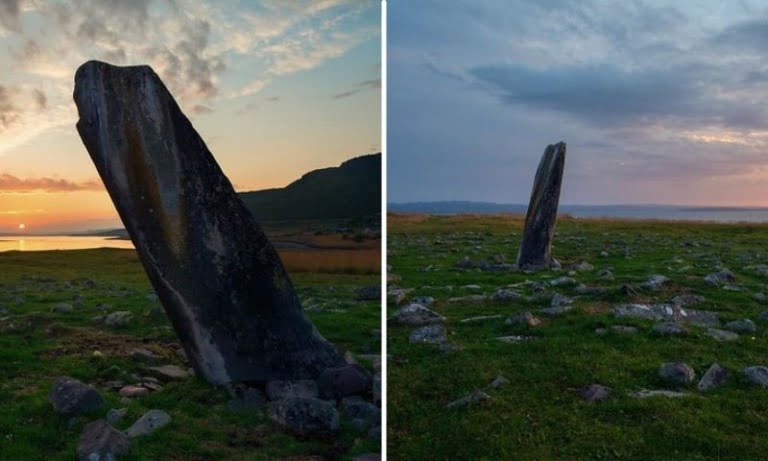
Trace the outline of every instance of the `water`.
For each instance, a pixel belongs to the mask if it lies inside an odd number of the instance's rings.
[[[581,218],[611,218],[710,221],[731,223],[736,222],[768,222],[768,208],[756,207],[702,207],[655,205],[560,205],[559,213]],[[445,214],[475,213],[480,214],[489,213],[508,213],[525,214],[528,206],[519,204],[503,204],[480,202],[422,202],[420,203],[411,203],[389,204],[388,209],[393,212]]]
[[[90,249],[97,248],[109,248],[134,249],[133,243],[129,240],[120,240],[97,236],[0,236],[0,252],[13,250],[22,251],[68,250]]]

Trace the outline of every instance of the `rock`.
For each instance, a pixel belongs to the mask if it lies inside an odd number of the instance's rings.
[[[445,328],[441,325],[429,325],[417,329],[412,332],[409,337],[409,343],[416,343],[439,344],[447,341]]]
[[[456,297],[450,298],[446,301],[449,304],[480,304],[484,303],[488,301],[488,296],[479,294],[475,295],[472,295],[460,297]]]
[[[104,324],[111,327],[124,327],[132,320],[133,316],[132,312],[126,311],[117,311],[107,315],[104,319]]]
[[[573,300],[567,297],[557,293],[555,293],[551,301],[551,307],[557,308],[558,307],[568,306],[572,304]]]
[[[52,405],[55,412],[66,415],[74,415],[96,411],[104,404],[104,400],[100,393],[95,389],[84,384],[76,379],[68,377],[59,377],[55,383],[49,395],[49,401]]]
[[[491,295],[490,300],[491,301],[498,304],[519,302],[522,298],[521,294],[515,291],[507,289],[499,289]]]
[[[636,296],[639,294],[638,293],[631,285],[625,284],[621,286],[620,291],[626,296]]]
[[[654,274],[649,277],[647,281],[640,285],[642,289],[651,290],[659,290],[665,283],[669,282],[669,278],[663,275],[658,274]]]
[[[672,303],[677,306],[682,307],[698,304],[706,300],[703,296],[691,294],[684,294],[676,296],[672,299]]]
[[[741,333],[755,333],[757,330],[756,326],[752,320],[748,319],[735,320],[737,321],[728,322],[725,326],[726,329],[734,332]]]
[[[687,309],[671,304],[656,304],[652,305],[642,304],[622,304],[614,307],[613,311],[615,316],[621,318],[638,318],[650,320],[669,321],[675,321],[703,327],[712,327],[720,325],[719,315],[715,312]]]
[[[418,296],[413,298],[412,302],[416,304],[418,304],[428,308],[434,305],[435,301],[433,297],[429,296]]]
[[[578,282],[573,277],[563,276],[552,280],[549,282],[551,286],[575,285]]]
[[[489,400],[490,396],[484,392],[478,390],[468,395],[447,404],[445,408],[450,409],[465,407],[469,405],[478,403],[484,401]]]
[[[757,292],[759,293],[755,293],[751,296],[757,301],[763,303],[768,302],[768,295],[762,292]]]
[[[598,279],[602,280],[611,281],[615,279],[614,275],[610,270],[606,269],[599,271],[597,274]]]
[[[102,419],[86,424],[84,428],[77,445],[77,451],[78,461],[114,461],[130,452],[130,442],[127,436],[121,432],[116,430],[106,421]]]
[[[609,257],[609,253],[606,251],[601,251],[599,255],[602,259],[603,258]]]
[[[572,269],[579,272],[585,272],[594,270],[594,266],[591,264],[583,260],[581,260],[571,266]]]
[[[274,247],[239,197],[198,134],[155,72],[148,66],[119,67],[90,60],[76,72],[74,98],[79,112],[78,131],[119,213],[162,304],[197,374],[213,384],[223,385],[235,382],[265,382],[275,379],[295,379],[314,378],[324,369],[342,364],[343,360],[334,347],[321,336],[304,314],[290,279]]]
[[[504,387],[509,384],[510,381],[504,376],[505,375],[499,374],[488,386],[488,388],[493,389],[498,389]]]
[[[51,312],[63,313],[73,312],[74,308],[71,304],[65,303],[59,303],[55,305],[51,308]]]
[[[315,398],[288,397],[282,400],[268,404],[268,411],[270,419],[281,427],[293,433],[306,437],[338,432],[340,424],[340,416],[333,403]]]
[[[266,403],[266,398],[263,392],[258,389],[252,388],[247,388],[236,398],[229,401],[227,405],[228,410],[232,412],[241,412],[252,411],[263,407]]]
[[[126,408],[122,408],[120,409],[111,409],[107,412],[106,416],[106,420],[109,424],[113,425],[118,423],[126,416],[128,409]]]
[[[502,318],[505,316],[501,315],[487,315],[485,316],[480,316],[472,317],[460,320],[459,323],[472,323]]]
[[[381,298],[381,285],[371,285],[364,287],[360,288],[357,292],[357,300],[364,301],[379,301]]]
[[[339,399],[348,396],[370,394],[372,385],[372,376],[370,372],[361,366],[357,365],[345,365],[347,366],[329,368],[323,371],[318,378],[317,383],[320,397],[326,399]]]
[[[717,363],[713,363],[702,377],[697,386],[698,390],[701,392],[705,392],[720,386],[725,382],[728,376],[728,371]]]
[[[520,248],[517,259],[517,265],[523,269],[534,269],[547,267],[552,264],[551,246],[554,232],[565,161],[566,147],[565,143],[561,142],[554,145],[547,146],[539,164],[535,178],[526,217]]]
[[[751,382],[755,384],[759,385],[763,387],[768,387],[768,367],[762,366],[752,366],[744,368],[743,372],[747,379]]]
[[[577,294],[584,295],[592,295],[599,296],[605,294],[608,290],[603,287],[590,287],[584,284],[579,284],[574,290]]]
[[[568,312],[574,308],[570,305],[562,305],[562,306],[546,308],[543,308],[538,311],[545,315],[552,316],[556,316],[564,314]]]
[[[671,363],[666,363],[662,364],[659,370],[659,376],[672,384],[681,385],[686,385],[692,383],[695,378],[695,372],[691,366],[681,362],[673,362]]]
[[[507,319],[505,323],[508,325],[512,325],[521,324],[529,326],[537,326],[541,324],[541,320],[533,315],[531,312],[527,311],[515,315]]]
[[[142,387],[138,386],[134,386],[128,385],[130,386],[125,386],[119,390],[119,395],[123,397],[134,398],[132,397],[137,397],[145,395],[149,393],[149,389]]]
[[[426,325],[445,321],[445,317],[444,317],[429,309],[419,304],[411,304],[397,310],[390,319],[390,320],[400,324],[411,325]]]
[[[172,422],[172,417],[162,410],[152,409],[147,412],[125,431],[125,434],[130,438],[146,435],[153,433]]]
[[[400,305],[406,300],[408,291],[403,289],[390,289],[387,293],[387,302],[392,303],[396,305]]]
[[[768,321],[768,311],[764,311],[759,314],[758,319],[764,321]]]
[[[712,328],[708,328],[706,334],[709,336],[719,341],[731,341],[736,340],[740,337],[738,334],[730,331]]]
[[[599,402],[607,400],[611,396],[611,391],[608,387],[598,384],[593,384],[584,387],[579,390],[579,394],[582,399],[589,402]]]
[[[281,400],[288,397],[315,398],[319,397],[319,390],[316,382],[312,380],[300,380],[292,381],[275,380],[266,384],[266,393],[270,401]]]
[[[609,329],[603,328],[595,330],[599,334],[604,334],[609,332],[609,331],[614,333],[621,334],[635,334],[639,332],[638,328],[632,326],[616,325],[612,325]],[[597,330],[603,330],[599,332]]]
[[[532,339],[531,337],[515,335],[512,335],[508,336],[503,336],[494,338],[495,340],[507,343],[517,343],[525,341]]]
[[[640,398],[645,398],[661,396],[671,398],[678,398],[687,397],[691,395],[687,393],[665,390],[641,390],[630,394],[631,397]]]
[[[734,282],[736,279],[735,275],[729,270],[726,269],[719,272],[710,274],[704,277],[704,282],[709,285],[715,286],[722,285],[728,283]]]
[[[652,330],[658,334],[665,336],[680,336],[688,334],[688,330],[683,326],[677,323],[673,322],[663,322],[657,324],[653,326]]]
[[[148,369],[160,375],[161,377],[169,379],[181,380],[189,378],[194,376],[194,372],[189,369],[184,369],[176,365],[165,365],[161,366],[157,366],[149,367]]]
[[[341,415],[346,418],[352,421],[355,426],[360,430],[366,430],[378,424],[381,425],[381,412],[378,407],[358,397],[347,397],[342,400],[341,405]]]
[[[381,403],[382,381],[382,376],[381,372],[374,373],[373,384],[373,400],[375,404],[380,405]]]
[[[130,357],[134,360],[142,363],[151,364],[156,364],[162,361],[164,358],[155,354],[151,351],[147,349],[143,348],[137,348],[130,351]]]

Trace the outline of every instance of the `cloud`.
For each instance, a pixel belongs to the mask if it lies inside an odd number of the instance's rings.
[[[334,99],[341,99],[349,97],[358,93],[365,90],[371,89],[380,90],[381,88],[381,79],[379,78],[377,79],[367,80],[357,84],[352,88],[348,90],[335,94],[331,97]]]
[[[5,29],[14,32],[21,32],[20,11],[20,0],[0,0],[0,29]]]
[[[0,133],[10,128],[18,123],[21,117],[21,112],[14,100],[11,92],[8,87],[0,85]]]
[[[19,193],[42,192],[64,192],[87,191],[99,191],[104,189],[102,183],[97,180],[93,180],[78,182],[55,178],[46,177],[34,178],[20,178],[13,175],[0,173],[0,193]]]

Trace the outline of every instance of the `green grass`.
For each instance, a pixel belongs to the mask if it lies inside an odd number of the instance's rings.
[[[755,292],[768,292],[767,278],[746,267],[768,262],[768,226],[756,225],[560,219],[553,251],[566,269],[557,273],[551,271],[499,273],[457,269],[453,265],[466,255],[477,261],[499,254],[514,264],[522,228],[522,219],[510,216],[467,216],[439,217],[394,215],[389,218],[388,264],[392,267],[390,285],[415,289],[408,296],[429,295],[436,299],[434,310],[445,316],[449,341],[460,346],[460,350],[446,353],[433,346],[408,344],[408,335],[413,328],[389,323],[388,361],[388,454],[390,459],[540,460],[545,459],[764,459],[768,450],[768,390],[749,384],[740,372],[747,365],[768,365],[768,324],[758,320],[758,314],[768,308],[751,297]],[[610,308],[622,302],[664,302],[681,293],[696,293],[707,300],[694,308],[718,311],[724,321],[750,317],[759,326],[756,335],[743,334],[736,342],[719,343],[705,335],[702,328],[693,327],[686,338],[657,337],[650,332],[653,322],[614,318]],[[560,317],[547,317],[536,312],[546,301],[524,301],[507,305],[447,305],[446,298],[476,293],[488,294],[507,285],[568,275],[567,266],[582,258],[595,266],[595,270],[574,275],[578,282],[610,289],[606,295],[576,297],[573,310]],[[698,379],[714,361],[730,369],[731,376],[725,385],[702,396],[693,385],[681,390],[695,395],[684,399],[651,398],[638,400],[627,395],[635,390],[670,388],[657,375],[661,362],[683,361],[694,367]],[[505,388],[487,391],[492,399],[467,408],[447,410],[444,405],[488,384],[501,373],[511,381]],[[530,310],[545,321],[538,327],[504,325],[504,318],[462,325],[459,320],[477,315],[508,314]],[[746,291],[734,292],[704,285],[702,277],[715,271],[719,263],[732,270]],[[614,392],[607,402],[590,404],[581,400],[576,390],[593,382],[609,386]],[[664,274],[673,280],[658,293],[638,289],[650,274]],[[640,327],[637,335],[595,334],[597,328],[620,324]],[[534,339],[525,343],[505,344],[488,339],[511,334],[531,335]],[[597,281],[597,271],[608,267],[616,277],[614,281]],[[637,296],[624,296],[618,288],[627,282],[639,290]],[[555,287],[548,289],[575,298],[574,287]],[[514,288],[524,295],[533,294],[529,285]],[[460,289],[467,284],[481,285],[479,292]],[[389,303],[390,314],[398,307]]]
[[[0,398],[0,460],[72,460],[82,427],[88,422],[103,417],[109,408],[127,407],[130,411],[118,428],[123,430],[150,408],[162,409],[172,415],[173,423],[150,436],[134,439],[129,460],[243,460],[302,459],[314,455],[335,459],[347,459],[357,454],[378,450],[378,445],[345,423],[339,437],[323,440],[303,440],[285,433],[270,423],[263,412],[237,414],[227,411],[228,394],[198,378],[165,384],[162,390],[126,403],[103,383],[111,379],[125,379],[129,385],[131,373],[142,373],[142,365],[126,355],[134,347],[144,347],[166,357],[168,362],[186,366],[175,352],[180,346],[167,318],[148,316],[149,308],[158,303],[148,297],[151,287],[133,250],[102,250],[0,253],[0,304],[8,309],[9,314],[0,314]],[[317,305],[319,309],[308,314],[325,337],[341,349],[359,353],[378,353],[381,344],[373,331],[380,328],[378,302],[355,302],[355,292],[360,286],[378,283],[378,275],[303,273],[293,274],[293,281],[305,305]],[[95,414],[73,419],[55,415],[47,398],[54,380],[61,375],[71,376],[95,386],[106,398],[108,404]],[[126,310],[134,312],[134,320],[124,328],[111,328],[93,321],[99,302],[113,306],[111,311]],[[80,295],[82,306],[69,313],[51,313],[51,306],[60,302],[72,303],[75,295]],[[84,278],[92,280],[96,286],[88,287],[75,283]],[[23,298],[23,304],[13,303],[17,294]],[[103,357],[94,357],[94,351],[100,351]]]

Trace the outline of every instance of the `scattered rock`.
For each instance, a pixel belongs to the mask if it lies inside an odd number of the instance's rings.
[[[157,409],[152,409],[147,412],[125,431],[125,434],[130,438],[146,435],[150,434],[171,423],[173,418],[165,412]]]
[[[698,304],[705,301],[705,299],[703,296],[692,294],[684,294],[676,296],[672,299],[672,303],[677,306],[682,307],[694,305]]]
[[[128,385],[120,389],[119,394],[120,396],[125,397],[132,398],[141,396],[145,395],[149,393],[149,389],[144,387]]]
[[[748,319],[742,319],[729,322],[725,325],[725,328],[731,331],[739,333],[755,333],[757,330],[756,326],[752,320]]]
[[[673,322],[663,322],[657,324],[653,326],[652,330],[657,333],[664,336],[680,336],[688,334],[688,330],[683,326],[677,323]]]
[[[341,412],[342,416],[352,421],[355,426],[361,430],[366,430],[374,426],[378,423],[380,426],[381,418],[381,412],[378,407],[358,397],[347,397],[342,400],[341,405]]]
[[[460,320],[459,324],[460,323],[471,323],[489,320],[502,318],[505,316],[501,315],[487,315],[485,316],[480,316],[472,317]]]
[[[381,299],[381,285],[372,285],[360,288],[357,292],[357,300],[364,301],[377,301]]]
[[[659,376],[667,381],[677,385],[686,385],[692,383],[695,378],[695,372],[693,368],[682,362],[674,362],[670,363],[663,363],[659,369]]]
[[[768,387],[768,367],[762,366],[752,366],[744,368],[743,372],[747,379],[751,382],[759,385],[763,387]]]
[[[491,399],[489,395],[482,391],[478,390],[470,394],[447,404],[445,408],[450,409],[465,407],[471,404],[474,404]]]
[[[381,401],[382,377],[381,371],[374,374],[373,383],[373,400],[375,404],[380,405]]]
[[[84,428],[77,445],[77,451],[78,461],[114,461],[130,452],[130,442],[127,436],[121,432],[116,430],[106,421],[102,419],[87,424]]]
[[[653,275],[649,276],[648,280],[640,285],[641,288],[648,290],[658,290],[671,279],[663,275],[657,274]]]
[[[111,409],[107,412],[106,417],[106,421],[112,425],[119,423],[126,415],[129,409],[126,408],[119,409]]]
[[[697,386],[698,390],[701,392],[706,392],[723,384],[726,380],[728,376],[728,371],[717,363],[713,363],[702,377]]]
[[[73,312],[74,308],[71,304],[65,303],[59,303],[55,305],[51,308],[51,312],[63,313]]]
[[[569,306],[573,303],[572,299],[557,293],[555,293],[551,301],[551,307],[557,308],[558,307]]]
[[[507,343],[517,343],[525,341],[532,339],[531,337],[525,336],[513,335],[509,335],[511,336],[505,336],[493,338],[496,340]]]
[[[735,275],[729,270],[726,269],[719,272],[710,274],[704,277],[704,282],[709,285],[716,286],[734,282],[736,279]]]
[[[532,326],[531,327],[540,325],[543,322],[538,318],[528,311],[526,311],[521,313],[514,315],[506,320],[504,324],[511,325],[516,325],[520,324],[523,325]]]
[[[411,304],[397,310],[393,315],[390,320],[401,324],[412,325],[426,325],[445,321],[445,317],[444,317],[429,309],[419,304]]]
[[[107,315],[104,319],[104,324],[111,327],[124,327],[132,320],[133,316],[132,312],[126,311],[117,311]]]
[[[626,317],[665,321],[676,321],[704,327],[713,327],[720,325],[719,315],[715,312],[687,309],[671,304],[655,304],[651,305],[643,304],[621,304],[613,308],[614,315],[621,318]]]
[[[180,380],[189,378],[194,376],[194,372],[190,369],[184,369],[176,365],[165,365],[161,366],[148,367],[148,369],[159,374],[164,378]]]
[[[425,307],[431,307],[435,302],[434,298],[431,296],[416,296],[418,297],[414,297],[412,301],[413,303],[421,305]]]
[[[589,402],[599,402],[607,400],[611,394],[611,389],[605,386],[598,384],[593,384],[584,387],[579,390],[579,394],[582,399]]]
[[[49,395],[49,400],[53,407],[55,412],[67,415],[73,415],[91,412],[97,410],[104,404],[104,400],[100,393],[95,389],[84,384],[76,379],[68,377],[59,377],[55,383]]]
[[[164,358],[155,354],[151,351],[147,349],[143,348],[135,348],[130,351],[130,357],[134,360],[142,363],[151,364],[156,364],[162,361]]]
[[[578,282],[573,277],[563,276],[552,280],[549,282],[551,286],[557,286],[574,285]]]
[[[266,398],[263,392],[258,389],[252,388],[247,388],[236,398],[229,401],[227,405],[228,410],[232,412],[241,412],[252,411],[263,407],[266,403]]]
[[[730,331],[712,328],[708,328],[706,334],[718,341],[731,341],[736,340],[740,337],[738,334]]]
[[[522,295],[515,291],[508,289],[499,289],[491,295],[490,300],[495,303],[501,304],[502,303],[511,303],[518,302],[522,299]]]
[[[348,396],[370,394],[372,385],[372,377],[369,371],[358,365],[348,365],[344,366],[328,368],[323,371],[318,378],[317,383],[320,397],[327,399],[339,399]]]
[[[687,393],[665,390],[641,390],[630,394],[631,397],[640,398],[645,398],[661,396],[671,398],[678,398],[690,396],[691,395]]]
[[[275,380],[267,383],[266,388],[266,393],[270,401],[281,400],[288,397],[315,398],[319,397],[319,390],[316,382],[312,380],[299,380],[293,381]]]
[[[470,295],[461,297],[457,297],[449,298],[446,302],[449,304],[479,304],[484,303],[488,301],[488,296],[480,294],[475,295]]]
[[[417,343],[438,344],[446,342],[446,333],[445,328],[441,325],[429,325],[417,329],[412,332],[409,337],[409,343]]]
[[[500,374],[488,385],[488,388],[493,389],[498,389],[506,386],[510,382],[504,375]]]
[[[283,428],[301,436],[315,436],[338,432],[340,424],[340,416],[333,403],[321,399],[296,397],[290,396],[282,400],[268,404],[270,419]]]

